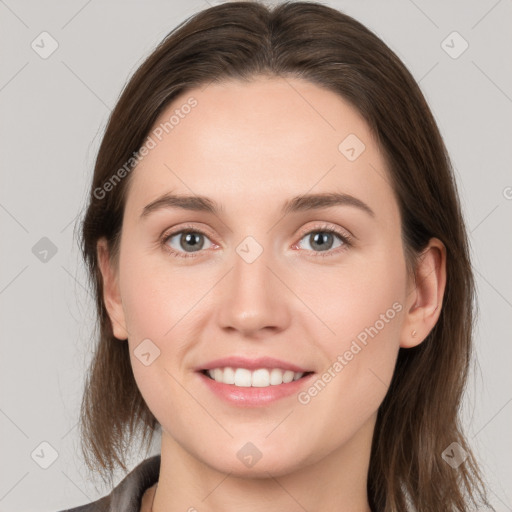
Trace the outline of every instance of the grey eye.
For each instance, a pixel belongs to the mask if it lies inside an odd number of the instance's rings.
[[[208,239],[205,234],[197,231],[181,231],[177,233],[169,236],[166,243],[171,246],[172,249],[178,252],[195,252],[199,251],[203,249],[205,245],[205,240],[209,240]],[[173,243],[173,239],[178,239],[174,241],[175,245]]]
[[[326,230],[316,230],[318,231],[313,231],[305,235],[301,240],[307,239],[311,241],[310,245],[311,249],[305,248],[308,250],[312,250],[316,252],[328,251],[336,247],[333,247],[333,243],[335,238],[339,239],[341,243],[337,247],[340,247],[344,242],[341,237],[337,234]]]

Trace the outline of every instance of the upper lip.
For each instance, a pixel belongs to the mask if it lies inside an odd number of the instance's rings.
[[[228,367],[237,368],[243,368],[251,370],[255,370],[263,368],[268,369],[278,368],[284,370],[289,370],[298,373],[304,373],[311,371],[294,364],[271,357],[248,358],[241,356],[231,356],[214,360],[206,363],[196,368],[197,371]]]

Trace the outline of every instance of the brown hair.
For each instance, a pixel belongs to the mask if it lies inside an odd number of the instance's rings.
[[[474,287],[466,231],[448,153],[422,92],[399,58],[373,33],[355,19],[332,8],[313,2],[286,2],[271,9],[258,2],[230,2],[203,10],[182,23],[161,42],[130,79],[111,115],[97,157],[88,206],[82,226],[82,250],[94,289],[100,330],[98,343],[87,377],[81,411],[82,448],[88,467],[111,481],[114,467],[118,463],[126,472],[125,453],[136,433],[141,431],[148,447],[158,423],[140,395],[131,368],[127,344],[115,339],[103,299],[102,280],[97,258],[97,240],[106,236],[112,257],[116,261],[130,172],[105,193],[115,171],[131,161],[130,171],[136,164],[131,156],[140,148],[159,114],[176,96],[192,88],[215,81],[234,79],[250,80],[262,75],[301,78],[337,93],[355,107],[365,119],[383,151],[400,210],[404,245],[409,269],[433,236],[439,238],[447,248],[447,280],[440,318],[424,342],[415,348],[400,350],[391,386],[379,410],[373,438],[367,487],[370,505],[374,511],[406,511],[410,502],[418,511],[464,511],[479,499],[488,504],[478,466],[461,429],[459,411],[471,359]],[[467,459],[455,470],[440,455],[454,441],[468,453]]]

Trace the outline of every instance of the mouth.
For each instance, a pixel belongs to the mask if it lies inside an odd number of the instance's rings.
[[[311,383],[315,371],[310,371],[311,366],[267,356],[257,357],[237,354],[207,362],[201,363],[195,370],[206,390],[232,406],[239,407],[265,407],[296,395],[302,389]]]
[[[243,388],[267,388],[291,383],[305,378],[314,373],[313,371],[300,372],[296,372],[279,368],[260,368],[253,370],[245,368],[223,367],[199,370],[201,373],[208,378],[221,384],[225,384]]]

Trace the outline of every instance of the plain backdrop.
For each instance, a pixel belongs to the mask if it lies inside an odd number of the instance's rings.
[[[0,137],[1,159],[0,212],[1,233],[0,298],[1,332],[0,395],[0,511],[54,511],[87,503],[110,492],[87,473],[80,453],[77,423],[85,371],[93,348],[94,308],[73,230],[83,211],[95,157],[108,116],[128,78],[168,32],[192,14],[214,3],[203,1],[81,0],[57,1],[0,0]],[[475,330],[476,360],[464,404],[464,420],[470,441],[482,463],[497,511],[512,511],[512,408],[511,343],[512,313],[512,125],[511,0],[453,1],[399,0],[387,1],[324,1],[359,20],[385,41],[396,52],[420,84],[434,114],[454,164],[470,238],[480,314]],[[133,452],[131,469],[146,455]],[[159,451],[158,439],[150,454]]]

